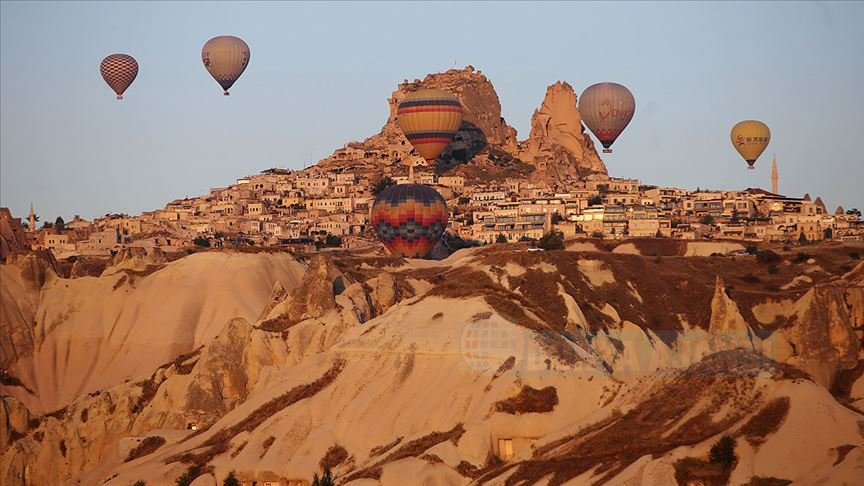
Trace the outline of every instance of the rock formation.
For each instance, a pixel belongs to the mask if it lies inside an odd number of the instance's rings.
[[[539,168],[536,177],[548,177],[556,181],[583,179],[593,174],[607,175],[606,167],[596,151],[589,135],[585,132],[577,106],[577,97],[573,89],[568,83],[559,81],[548,87],[543,101],[539,109],[535,110],[531,122],[531,130],[529,138],[519,144],[518,158]]]
[[[463,124],[457,137],[438,159],[436,166],[438,173],[461,174],[472,180],[487,182],[516,176],[526,177],[533,172],[532,181],[542,186],[553,186],[595,175],[606,176],[606,170],[589,137],[584,133],[573,90],[567,83],[559,82],[549,87],[542,106],[533,116],[531,134],[527,140],[518,143],[516,130],[507,124],[502,115],[500,101],[489,79],[470,65],[463,69],[452,69],[445,72],[427,75],[423,80],[403,81],[388,99],[391,114],[381,131],[361,142],[352,142],[317,164],[311,171],[338,171],[348,169],[392,175],[405,175],[410,164],[425,165],[402,134],[396,122],[397,104],[409,93],[422,88],[438,88],[453,92],[460,100],[465,110]]]
[[[857,408],[864,398],[860,337],[864,266],[848,269],[844,247],[807,248],[821,267],[804,286],[778,290],[790,280],[788,273],[767,274],[749,257],[723,258],[672,256],[663,259],[604,251],[517,252],[483,249],[463,250],[440,262],[412,262],[335,253],[301,256],[207,252],[182,258],[136,280],[135,287],[113,287],[126,272],[85,279],[49,278],[38,303],[39,323],[57,321],[70,306],[92,317],[101,315],[86,302],[115,292],[122,299],[106,306],[137,308],[135,293],[158,283],[185,300],[202,292],[200,284],[189,286],[190,271],[215,281],[250,271],[255,278],[231,288],[256,305],[239,318],[224,307],[200,310],[219,330],[189,347],[163,343],[170,357],[130,381],[110,383],[92,393],[80,393],[51,414],[24,406],[28,393],[4,378],[0,414],[0,483],[9,486],[83,484],[170,486],[192,464],[211,471],[199,481],[219,484],[230,470],[246,480],[307,480],[326,463],[346,485],[402,484],[406,476],[447,484],[537,482],[546,476],[558,483],[676,484],[679,474],[711,473],[684,466],[704,460],[719,437],[729,434],[738,441],[730,484],[757,484],[756,476],[804,484],[852,482],[864,465],[863,413]],[[183,334],[200,325],[167,319],[179,310],[163,304],[159,338]],[[90,322],[78,316],[54,327],[47,335],[72,341]],[[132,323],[117,321],[110,333],[148,324],[146,310],[128,311],[143,316]],[[21,382],[38,394],[51,391],[23,372]],[[511,438],[515,455],[503,459],[498,439]],[[122,353],[110,366],[122,367],[142,356]],[[759,283],[741,280],[744,270],[764,272]],[[51,369],[61,379],[76,380],[74,369]],[[783,339],[790,351],[778,354],[770,345]],[[287,324],[268,331],[267,322],[280,317]],[[12,370],[26,371],[26,359],[14,363]],[[116,355],[109,347],[90,351]],[[262,269],[284,267],[268,276]],[[89,283],[89,294],[75,287]]]
[[[13,218],[8,208],[0,208],[0,263],[4,262],[9,255],[20,251],[29,250],[29,245],[23,228],[19,218]]]

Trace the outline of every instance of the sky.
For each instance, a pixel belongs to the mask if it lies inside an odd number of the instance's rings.
[[[485,73],[497,89],[506,121],[527,139],[532,114],[542,101],[547,86],[562,79],[579,91],[596,82],[613,81],[629,86],[637,101],[636,115],[604,160],[612,176],[638,178],[645,184],[689,188],[740,189],[759,186],[770,190],[770,161],[777,153],[781,194],[821,196],[832,212],[837,205],[864,209],[862,142],[864,135],[864,28],[864,2],[697,2],[691,3],[615,2],[427,2],[185,2],[4,2],[0,3],[0,206],[9,207],[14,215],[26,217],[32,202],[43,221],[153,210],[176,198],[194,196],[270,167],[302,168],[350,142],[378,132],[389,114],[387,98],[401,81],[469,64]],[[207,40],[218,35],[238,35],[250,45],[252,60],[227,98],[200,62],[200,49]],[[754,171],[748,171],[729,141],[729,131],[736,121],[759,118],[770,126],[773,138]],[[140,73],[121,103],[100,77],[99,62],[115,51],[136,57]]]

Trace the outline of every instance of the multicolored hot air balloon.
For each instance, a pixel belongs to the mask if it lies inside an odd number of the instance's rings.
[[[398,256],[413,258],[422,258],[428,255],[444,233],[448,218],[446,203],[442,196],[432,188],[421,184],[400,184],[389,187],[380,193],[374,202],[371,212],[372,224],[378,236],[391,253]]]
[[[213,78],[223,87],[225,97],[229,95],[228,91],[242,74],[246,68],[250,59],[250,50],[248,46],[242,39],[232,36],[217,36],[206,42],[202,49],[202,61]]]
[[[636,106],[635,99],[631,92],[624,86],[616,83],[605,82],[592,85],[583,91],[578,103],[578,108],[584,122],[591,131],[604,147],[603,153],[612,153],[611,146],[629,123],[634,115]]]
[[[400,128],[419,154],[431,164],[452,141],[458,132],[463,116],[463,109],[458,99],[448,92],[437,89],[422,89],[408,94],[399,104],[397,109],[398,123]]]
[[[123,100],[123,94],[137,77],[138,71],[138,63],[131,55],[117,53],[109,55],[103,59],[100,65],[100,70],[103,78],[106,82],[116,94],[117,100]]]
[[[733,145],[738,152],[745,160],[748,164],[748,169],[753,170],[755,162],[768,145],[770,141],[770,130],[763,122],[755,120],[746,120],[740,122],[733,126],[730,136]]]

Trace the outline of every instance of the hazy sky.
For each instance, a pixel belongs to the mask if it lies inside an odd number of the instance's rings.
[[[518,3],[417,3],[135,2],[1,3],[0,25],[0,204],[25,217],[32,200],[43,220],[80,214],[87,219],[110,212],[136,213],[159,208],[173,198],[196,195],[272,166],[300,168],[349,142],[377,132],[388,116],[387,98],[400,81],[470,63],[485,73],[496,87],[507,122],[527,138],[532,111],[541,103],[547,85],[566,79],[578,92],[594,82],[613,81],[628,85],[638,101],[634,119],[605,161],[612,176],[639,177],[644,183],[692,188],[770,188],[770,159],[776,151],[780,170],[780,193],[821,195],[832,212],[837,204],[864,209],[862,142],[864,138],[864,3],[767,2],[763,3]],[[200,62],[200,48],[210,37],[227,34],[241,36],[251,47],[250,66],[226,98]],[[751,172],[730,145],[729,130],[736,121],[751,118],[762,119],[772,128],[772,142]],[[141,72],[120,103],[98,73],[101,58],[119,51],[136,57]]]

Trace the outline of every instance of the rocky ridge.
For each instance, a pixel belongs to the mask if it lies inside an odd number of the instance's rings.
[[[397,484],[406,476],[449,484],[514,484],[549,479],[552,484],[591,484],[610,480],[673,485],[689,464],[704,455],[722,433],[738,437],[738,462],[730,473],[734,484],[748,483],[756,476],[811,483],[829,480],[837,485],[864,469],[864,438],[858,424],[864,423],[864,381],[860,378],[864,265],[848,266],[843,249],[819,251],[810,265],[787,260],[770,274],[750,257],[647,257],[599,251],[531,253],[494,249],[464,250],[441,262],[409,262],[387,257],[318,256],[305,261],[305,275],[295,286],[279,282],[260,290],[270,296],[257,320],[228,318],[215,338],[161,366],[144,379],[118,384],[81,396],[54,413],[34,416],[16,399],[27,394],[21,387],[3,387],[6,429],[0,428],[0,474],[5,484],[17,485],[25,468],[38,484],[128,484],[138,479],[168,485],[191,464],[212,466],[211,484],[233,469],[246,478],[282,477],[307,480],[326,457],[342,481],[354,484]],[[511,461],[499,462],[496,437],[526,438]],[[502,342],[471,351],[473,330],[496,330]],[[819,429],[806,443],[789,439],[811,424],[819,416]],[[128,460],[131,451],[150,437],[157,448]],[[777,457],[809,457],[792,466]],[[266,321],[285,322],[284,328],[266,330]],[[625,440],[637,427],[645,441]],[[795,279],[802,272],[812,277],[809,284]],[[687,397],[670,406],[669,396]],[[142,286],[160,272],[139,279]]]

